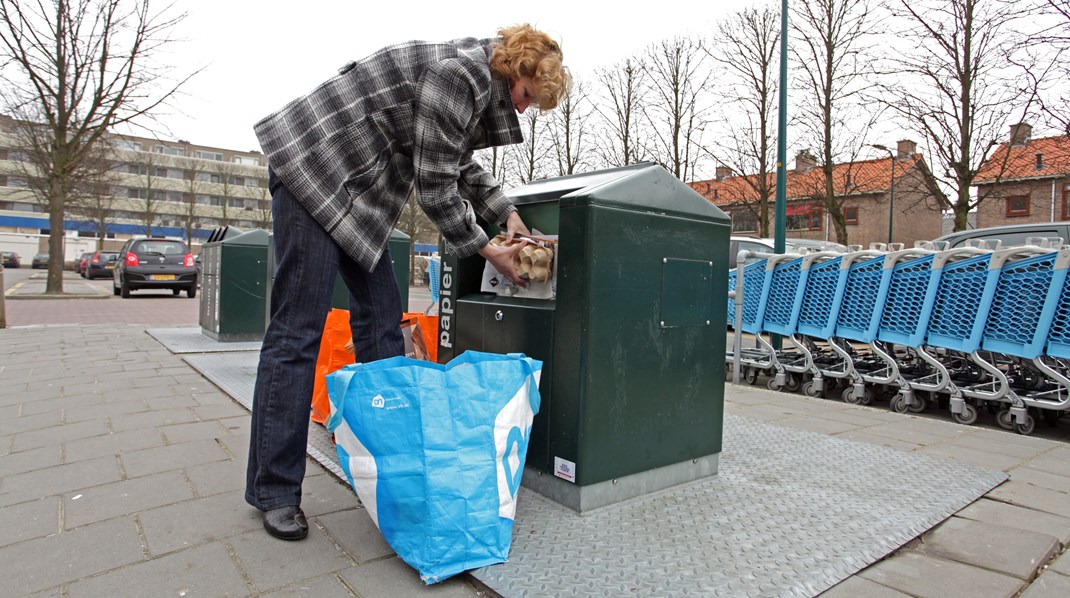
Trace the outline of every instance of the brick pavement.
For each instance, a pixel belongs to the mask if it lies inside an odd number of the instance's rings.
[[[100,318],[127,316],[136,304],[154,305],[155,325],[194,325],[197,317],[181,321],[164,304],[198,304],[185,299],[25,300],[7,302],[10,329],[0,331],[0,530],[1,597],[33,594],[62,596],[243,595],[407,596],[429,593],[471,597],[481,593],[464,576],[427,588],[393,555],[348,487],[310,460],[304,505],[313,525],[308,541],[284,544],[262,532],[258,514],[241,499],[248,424],[246,411],[146,333],[144,324],[52,325],[60,322],[11,322],[11,307],[45,302],[43,317],[85,317],[95,303],[109,307]],[[921,417],[729,384],[726,390],[726,410],[736,415],[1004,470],[1010,480],[907,546],[828,591],[826,596],[1066,596],[1070,590],[1070,557],[1063,551],[1070,540],[1070,447],[1065,424],[1025,438],[988,425],[960,426],[939,415]]]

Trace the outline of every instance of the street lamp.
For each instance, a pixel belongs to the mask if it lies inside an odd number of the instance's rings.
[[[891,168],[889,196],[889,212],[888,235],[888,245],[893,242],[894,199],[895,163],[895,154],[887,147],[883,145],[875,144],[870,147],[880,150],[888,152],[890,158]]]

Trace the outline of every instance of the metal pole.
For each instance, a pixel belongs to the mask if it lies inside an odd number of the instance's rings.
[[[890,245],[893,241],[894,202],[895,161],[895,155],[890,148],[883,145],[875,144],[870,147],[880,150],[885,151],[889,154],[891,168],[889,196],[889,212],[888,235],[887,243]]]
[[[778,127],[775,215],[774,253],[781,254],[785,253],[786,203],[786,163],[787,117],[788,59],[787,55],[788,39],[788,0],[782,0],[780,52],[780,77]],[[771,341],[775,350],[781,349],[782,343],[780,335],[771,335]]]
[[[4,274],[3,276],[4,269],[2,264],[0,264],[0,329],[6,328],[6,314],[5,301],[4,278]]]
[[[788,0],[782,0],[780,52],[780,76],[777,153],[777,166],[775,214],[774,253],[784,253],[785,247],[786,193],[786,149],[787,127],[787,89],[788,85],[787,70]]]
[[[750,254],[749,250],[741,250],[737,256],[736,281],[736,290],[731,294],[734,302],[734,324],[733,347],[733,384],[739,384],[741,362],[742,340],[742,328],[744,297],[744,265]]]

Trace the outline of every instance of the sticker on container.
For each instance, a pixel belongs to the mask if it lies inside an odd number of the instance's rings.
[[[555,456],[554,461],[554,475],[567,481],[575,484],[576,467],[575,463]]]

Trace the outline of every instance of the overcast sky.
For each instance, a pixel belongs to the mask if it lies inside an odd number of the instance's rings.
[[[383,46],[412,39],[439,41],[468,36],[492,37],[499,26],[528,21],[561,42],[566,62],[577,78],[592,80],[594,70],[638,53],[649,44],[676,36],[708,32],[718,19],[743,7],[761,4],[755,0],[722,0],[718,2],[683,0],[633,3],[580,0],[538,0],[526,2],[471,0],[350,1],[328,0],[175,0],[176,8],[189,14],[176,33],[185,41],[172,47],[172,54],[164,57],[178,75],[205,69],[188,83],[176,104],[186,114],[170,113],[160,118],[171,134],[162,136],[225,149],[248,150],[259,149],[251,125],[292,99],[307,92],[332,75],[346,62],[369,54]]]

